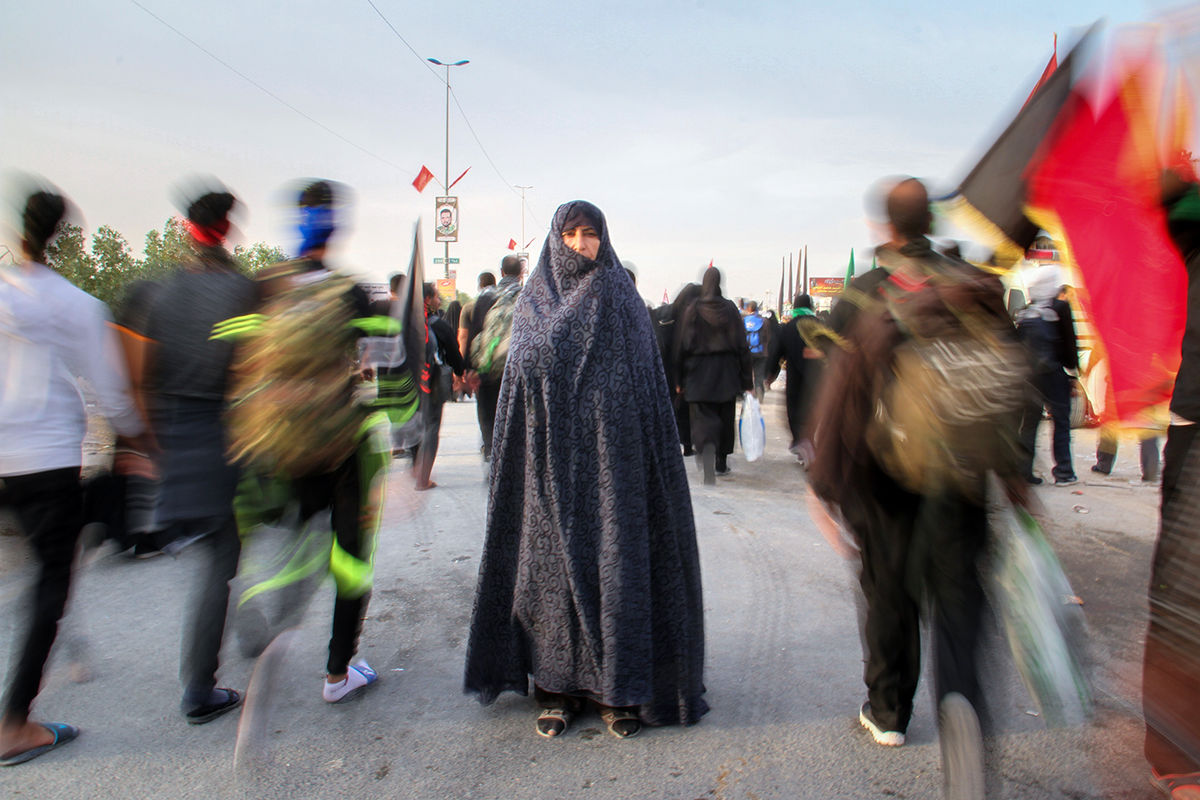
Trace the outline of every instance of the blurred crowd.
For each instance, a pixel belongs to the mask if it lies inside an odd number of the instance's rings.
[[[889,182],[883,200],[887,240],[875,250],[876,267],[851,281],[828,312],[801,292],[779,313],[723,296],[721,271],[714,266],[662,307],[648,310],[616,253],[603,212],[583,200],[560,206],[532,273],[513,255],[480,276],[475,299],[443,310],[437,290],[423,280],[419,240],[407,273],[392,276],[388,298],[373,298],[332,259],[347,192],[332,180],[306,181],[294,194],[299,254],[246,276],[224,246],[237,198],[220,184],[193,188],[182,202],[192,252],[167,277],[130,286],[115,314],[45,265],[45,250],[70,212],[70,202],[52,187],[32,189],[23,199],[21,263],[0,269],[0,504],[13,511],[37,565],[0,722],[0,764],[21,764],[75,739],[76,727],[30,718],[66,603],[79,551],[109,538],[139,557],[192,548],[203,554],[181,629],[180,714],[190,724],[205,724],[242,705],[243,691],[218,685],[221,645],[230,626],[244,654],[258,656],[298,620],[317,582],[331,577],[335,590],[321,697],[333,704],[357,697],[380,677],[356,652],[370,597],[387,474],[394,458],[410,459],[414,489],[430,491],[444,403],[474,395],[489,491],[484,547],[467,644],[464,689],[488,704],[506,690],[535,696],[537,735],[558,737],[590,706],[618,739],[636,735],[644,725],[693,724],[705,714],[703,601],[686,457],[692,457],[706,486],[731,472],[741,403],[742,428],[782,373],[790,451],[804,467],[813,518],[834,549],[860,565],[865,696],[857,718],[880,746],[903,745],[922,666],[921,623],[929,625],[947,796],[983,797],[986,689],[977,661],[986,603],[983,586],[994,529],[988,508],[1002,500],[1019,515],[1036,508],[1033,448],[1044,415],[1052,420],[1053,483],[1074,484],[1070,408],[1079,362],[1071,291],[1057,271],[1034,270],[1018,299],[994,270],[933,246],[929,194],[921,180]],[[1162,527],[1154,564],[1145,664],[1146,752],[1156,784],[1176,798],[1200,785],[1200,730],[1195,716],[1200,607],[1195,589],[1200,405],[1200,194],[1194,181],[1168,170],[1160,183],[1161,208],[1188,277],[1187,316],[1163,459],[1153,435],[1142,441],[1143,479],[1162,483]],[[86,394],[117,435],[111,469],[81,480]],[[1105,429],[1093,471],[1111,472],[1119,433]],[[241,575],[233,625],[227,624],[232,580]]]

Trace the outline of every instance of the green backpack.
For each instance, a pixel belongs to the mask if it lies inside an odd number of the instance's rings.
[[[498,379],[502,376],[510,344],[513,316],[520,289],[519,284],[515,283],[500,292],[486,313],[481,331],[472,341],[470,351],[471,362],[478,373],[489,378]]]
[[[354,307],[349,293],[355,282],[337,272],[305,270],[305,261],[279,264],[261,279],[270,294],[248,325],[243,326],[233,360],[227,417],[229,458],[254,470],[295,477],[332,471],[354,453],[365,411],[354,402]]]

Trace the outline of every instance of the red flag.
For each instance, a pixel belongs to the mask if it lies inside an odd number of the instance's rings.
[[[666,289],[664,289],[662,304],[664,305],[668,304],[669,300],[668,297],[668,293]]]
[[[515,250],[517,246],[517,242],[510,238],[508,245],[508,250]]]
[[[422,165],[421,169],[417,176],[412,183],[414,187],[418,192],[422,192],[434,177],[434,175],[426,166]]]
[[[447,188],[447,192],[463,178],[467,173],[471,167],[468,167],[464,172],[459,175]]]
[[[1054,42],[1052,55],[1045,68],[1040,78],[1023,105],[1028,105],[1029,102],[1038,91],[1048,80],[1050,76],[1057,68],[1057,34],[1054,34]]]
[[[1150,127],[1144,103],[1132,74],[1097,115],[1079,93],[1073,93],[1058,122],[1058,135],[1029,177],[1030,217],[1064,242],[1069,259],[1077,266],[1085,284],[1078,296],[1109,361],[1111,393],[1103,417],[1131,420],[1147,408],[1168,402],[1180,361],[1180,343],[1185,320],[1186,274],[1182,259],[1168,237],[1165,214],[1157,200],[1157,167],[1154,148],[1143,142]]]

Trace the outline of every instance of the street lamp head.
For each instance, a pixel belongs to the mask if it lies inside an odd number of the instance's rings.
[[[446,63],[434,58],[427,58],[427,61],[436,65],[448,67],[464,65],[470,62],[466,59],[451,63]]]

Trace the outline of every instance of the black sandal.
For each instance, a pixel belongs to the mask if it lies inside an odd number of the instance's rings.
[[[562,734],[567,730],[574,716],[572,711],[563,707],[541,709],[536,721],[536,730],[539,736],[546,738],[553,738]]]
[[[642,725],[635,708],[629,707],[600,707],[600,717],[605,723],[610,734],[621,739],[631,738],[640,732]]]

